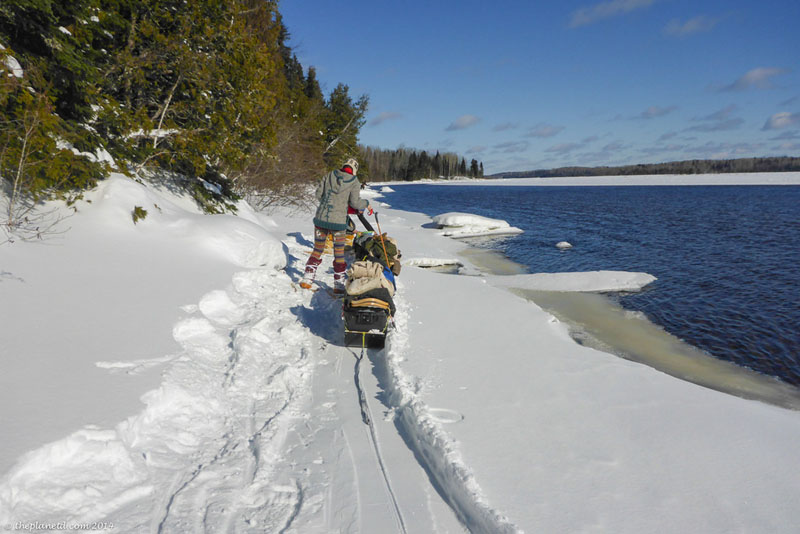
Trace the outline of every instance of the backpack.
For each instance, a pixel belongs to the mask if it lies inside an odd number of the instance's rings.
[[[396,240],[383,233],[383,237],[365,233],[354,239],[353,247],[357,259],[367,259],[378,262],[390,269],[393,274],[399,275],[400,269],[400,264],[399,260],[401,253],[398,248]]]

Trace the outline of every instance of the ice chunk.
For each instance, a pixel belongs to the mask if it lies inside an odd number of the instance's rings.
[[[441,235],[457,238],[473,237],[495,235],[518,234],[523,232],[523,230],[509,225],[509,223],[503,220],[489,218],[477,215],[457,212],[450,212],[434,216],[433,220],[442,230]]]

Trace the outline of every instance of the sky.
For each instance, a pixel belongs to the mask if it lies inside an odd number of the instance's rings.
[[[369,95],[368,119],[359,136],[361,144],[388,149],[402,147],[453,152],[483,162],[486,174],[576,165],[591,166],[764,156],[800,156],[800,2],[796,0],[611,0],[607,1],[465,0],[357,0],[344,3],[327,0],[282,0],[278,6],[290,33],[289,43],[305,68],[313,66],[326,94],[340,83],[348,84],[351,96]]]

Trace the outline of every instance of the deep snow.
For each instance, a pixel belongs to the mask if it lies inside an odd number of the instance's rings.
[[[640,288],[653,278],[642,272],[503,277],[481,275],[459,242],[439,235],[426,216],[379,207],[382,229],[396,237],[408,263],[399,277],[396,324],[385,351],[367,351],[360,375],[375,422],[375,448],[361,417],[352,374],[359,348],[343,348],[339,304],[324,292],[310,293],[293,288],[312,244],[310,214],[275,213],[265,217],[241,203],[238,216],[201,216],[187,198],[115,175],[80,203],[63,238],[0,248],[2,317],[2,477],[0,481],[0,523],[109,521],[120,532],[462,532],[465,527],[477,532],[794,532],[800,520],[800,413],[702,388],[641,365],[574,343],[565,324],[503,286],[588,291]],[[454,261],[463,265],[460,276],[441,274],[421,267]],[[147,218],[134,225],[130,214],[135,205],[149,210]],[[330,271],[321,273],[320,281],[332,284]]]

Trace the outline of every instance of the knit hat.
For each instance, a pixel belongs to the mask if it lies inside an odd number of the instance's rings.
[[[353,158],[350,158],[344,163],[343,167],[350,167],[352,170],[352,174],[356,174],[358,169],[358,164],[357,160]]]

